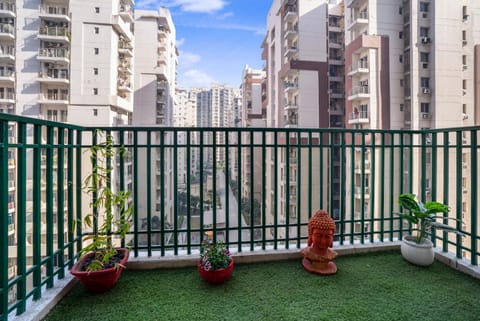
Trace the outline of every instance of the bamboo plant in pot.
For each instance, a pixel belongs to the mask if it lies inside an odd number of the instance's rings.
[[[129,203],[130,191],[116,190],[112,187],[111,178],[113,173],[116,157],[125,154],[126,150],[122,147],[115,147],[113,136],[107,133],[104,141],[89,148],[92,171],[84,180],[83,190],[91,197],[90,205],[92,212],[86,215],[81,222],[85,227],[92,230],[92,234],[86,234],[83,239],[84,246],[80,252],[80,258],[70,272],[92,292],[103,292],[112,288],[118,280],[128,258],[128,249],[115,247],[113,238],[124,240],[130,229],[130,224],[134,207]]]
[[[441,229],[449,232],[453,232],[463,236],[463,234],[451,226],[436,221],[436,219],[446,219],[455,220],[457,219],[436,215],[439,213],[448,213],[449,209],[448,205],[435,201],[426,202],[425,204],[418,200],[414,194],[405,194],[400,195],[398,199],[399,205],[404,209],[408,210],[408,213],[395,213],[415,226],[414,230],[417,234],[413,235],[408,235],[403,238],[401,246],[401,252],[403,257],[408,261],[414,264],[422,266],[428,266],[432,264],[434,260],[434,255],[433,244],[428,237],[432,233],[432,228]]]

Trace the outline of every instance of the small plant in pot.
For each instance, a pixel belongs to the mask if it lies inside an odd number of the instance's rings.
[[[457,220],[455,219],[437,215],[440,213],[449,213],[449,206],[436,201],[431,201],[424,203],[418,201],[415,195],[406,193],[400,195],[398,199],[399,206],[409,211],[406,213],[395,213],[415,226],[416,235],[409,235],[404,237],[401,246],[401,252],[403,257],[408,261],[414,264],[422,266],[428,266],[432,264],[434,260],[433,244],[428,237],[431,236],[432,228],[441,229],[449,232],[453,232],[463,236],[463,234],[451,226],[436,221],[436,219],[444,219]]]
[[[228,249],[222,241],[213,242],[206,240],[202,242],[201,248],[200,259],[197,265],[199,273],[204,280],[211,284],[219,284],[223,283],[229,279],[232,273],[234,265],[234,261]]]
[[[114,286],[118,280],[128,258],[128,249],[115,247],[113,237],[123,241],[129,231],[133,210],[132,204],[129,205],[130,191],[114,190],[111,183],[111,177],[113,173],[113,163],[118,155],[124,155],[126,151],[123,147],[115,148],[113,135],[107,134],[104,141],[89,148],[92,171],[84,180],[83,190],[91,196],[90,206],[93,211],[83,218],[83,225],[92,230],[92,234],[87,234],[83,239],[85,245],[80,252],[80,258],[71,271],[91,292],[105,292]]]

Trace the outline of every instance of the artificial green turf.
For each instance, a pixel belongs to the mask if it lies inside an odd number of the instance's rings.
[[[236,265],[231,279],[221,286],[212,286],[202,281],[195,267],[170,270],[124,271],[119,282],[113,290],[103,294],[91,294],[78,284],[51,312],[44,320],[52,321],[57,320],[100,320],[104,321],[133,320],[268,320],[389,321],[401,320],[410,321],[442,321],[467,321],[480,320],[480,280],[458,272],[438,262],[427,268],[416,267],[403,260],[398,251],[363,255],[338,257],[335,261],[338,268],[337,274],[332,276],[318,276],[304,271],[300,260]]]

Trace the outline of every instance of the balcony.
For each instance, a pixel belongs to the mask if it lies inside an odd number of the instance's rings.
[[[353,87],[347,98],[349,100],[356,100],[369,99],[370,97],[369,87],[367,86],[356,86],[354,87]]]
[[[4,70],[0,69],[0,84],[13,84],[15,81],[15,72],[12,70]]]
[[[368,111],[356,111],[358,112],[354,112],[350,113],[348,123],[351,124],[361,124],[368,123],[369,121],[369,115]]]
[[[0,103],[7,104],[14,104],[15,102],[15,95],[13,91],[11,92],[3,90],[1,90],[0,93]],[[5,88],[0,88],[3,89],[7,89]]]
[[[70,41],[70,32],[68,28],[62,27],[53,27],[41,26],[39,31],[38,38],[39,39],[44,41],[48,41],[65,43],[69,43]]]
[[[67,7],[55,6],[43,6],[42,8],[41,6],[39,17],[50,21],[61,22],[70,22],[70,19]]]
[[[0,26],[0,40],[2,40],[13,41],[15,38],[15,28],[13,25],[5,23],[1,23]]]
[[[369,22],[368,17],[368,13],[366,12],[361,12],[353,18],[351,23],[348,25],[347,30],[350,31],[358,30],[367,26]]]
[[[69,57],[69,50],[66,48],[40,48],[38,52],[37,60],[48,62],[53,62],[68,63],[70,62]]]
[[[133,17],[134,13],[133,9],[130,5],[122,4],[124,5],[120,5],[119,11],[119,15],[123,18],[123,20],[129,23],[134,23],[134,19]]]
[[[11,46],[7,46],[3,45],[4,46],[0,46],[0,61],[10,62],[14,62],[15,60],[15,47]]]
[[[5,2],[1,2],[0,5],[0,17],[5,18],[14,18],[16,17],[15,10],[15,6],[13,3]]]
[[[358,63],[351,66],[350,65],[350,70],[348,74],[350,76],[352,76],[364,74],[368,74],[369,72],[369,64],[366,62],[358,62]]]
[[[37,80],[42,83],[53,84],[69,84],[69,79],[68,70],[52,69],[45,72],[41,72],[39,73],[39,77]]]
[[[251,319],[248,314],[261,296],[265,315],[272,316],[278,312],[286,319],[302,319],[304,307],[311,313],[326,313],[327,309],[333,309],[330,315],[308,314],[314,319],[342,317],[347,320],[358,320],[360,306],[365,320],[415,319],[410,310],[395,307],[411,302],[410,293],[433,300],[428,306],[413,304],[424,319],[475,320],[480,312],[477,302],[480,285],[476,280],[451,270],[440,261],[465,272],[479,275],[478,225],[476,200],[480,192],[477,182],[480,127],[427,130],[377,130],[277,128],[175,128],[155,126],[141,127],[126,126],[108,128],[118,144],[126,148],[129,155],[115,160],[119,167],[113,174],[118,185],[133,191],[134,227],[131,231],[131,252],[126,273],[116,288],[102,296],[103,305],[93,305],[99,299],[75,287],[47,320],[65,319],[66,308],[70,319],[83,318],[93,308],[119,311],[113,302],[123,297],[122,309],[137,314],[124,319],[137,319],[141,313],[158,313],[164,319],[192,319],[182,313],[193,313],[193,319],[216,319],[228,306],[227,313]],[[12,143],[0,134],[0,186],[6,191],[10,174],[18,178],[14,195],[3,193],[0,197],[1,262],[14,261],[17,276],[0,282],[0,305],[0,319],[37,308],[30,298],[50,298],[54,289],[68,291],[71,285],[68,269],[75,260],[87,230],[73,232],[70,228],[76,219],[89,213],[88,202],[77,192],[82,183],[81,177],[89,171],[82,161],[90,156],[86,151],[98,132],[96,127],[84,127],[0,113],[0,128],[16,127],[21,134]],[[442,232],[434,233],[432,240],[437,247],[437,261],[431,268],[418,268],[403,262],[398,250],[398,240],[412,229],[391,212],[399,211],[396,201],[404,180],[400,173],[416,173],[409,178],[412,192],[425,200],[428,181],[428,198],[445,200],[453,208],[460,208],[464,197],[473,197],[460,211],[450,211],[451,218],[465,216],[465,225],[457,225],[466,236],[462,238],[446,237]],[[271,199],[286,199],[290,194],[279,174],[287,164],[291,149],[297,150],[298,172],[288,178],[298,188],[297,201],[310,214],[320,203],[331,214],[339,207],[334,247],[342,256],[336,259],[339,274],[326,278],[311,275],[301,269],[298,250],[306,246],[308,215],[280,217]],[[248,152],[255,149],[261,151],[250,179],[252,186],[260,182],[261,217],[252,224],[239,224],[237,219],[243,215],[237,201],[242,196],[241,189],[230,190],[229,172],[233,169],[230,163],[218,160],[214,153]],[[202,237],[206,232],[228,244],[238,264],[231,280],[221,288],[210,288],[200,282],[194,268]],[[5,241],[9,231],[8,208],[24,212],[29,223],[15,222],[15,245]],[[186,164],[174,161],[174,157],[184,151],[198,162],[199,174],[191,174]],[[65,192],[61,198],[57,192],[52,198],[32,197],[27,201],[24,196],[27,186],[33,196],[41,194],[43,184]],[[367,166],[358,167],[358,152],[369,153],[369,182],[361,181]],[[5,151],[22,156],[14,169],[9,170]],[[188,270],[176,269],[139,272],[134,269],[168,266],[172,267],[189,266]],[[45,153],[48,167],[64,175],[46,175],[40,170]],[[341,190],[324,182],[329,175],[342,182]],[[319,310],[310,308],[335,296],[337,304],[327,304]],[[293,260],[257,265],[246,261],[289,259]],[[184,182],[168,178],[183,171],[190,179]],[[368,199],[370,212],[358,212],[358,204]],[[372,253],[356,257],[347,254],[369,252],[373,250],[395,250],[387,253]],[[128,284],[136,289],[128,297],[120,294]],[[210,307],[222,303],[217,309],[202,309],[206,297]],[[331,194],[339,194],[338,205],[330,202]],[[226,137],[242,137],[241,145],[234,143]],[[1,264],[2,275],[8,275],[9,264]],[[431,166],[425,166],[425,153],[431,154]],[[147,201],[161,199],[158,209]],[[160,223],[142,225],[143,218]],[[245,166],[244,157],[239,157],[237,167]],[[193,199],[198,200],[198,206],[186,206]],[[219,204],[229,204],[228,219],[225,210]],[[188,143],[180,143],[180,135],[185,135]],[[158,304],[158,296],[171,301]],[[460,171],[463,175],[441,175]],[[271,310],[270,301],[280,304]],[[32,280],[19,287],[22,279]],[[204,313],[214,310],[215,317]],[[250,137],[263,137],[259,142]],[[248,289],[256,295],[246,295]],[[461,144],[464,137],[469,145]],[[334,143],[339,136],[342,143]],[[450,191],[444,195],[445,185]],[[79,309],[79,316],[71,309]],[[470,177],[466,183],[462,176]]]
[[[69,102],[69,97],[68,93],[41,93],[39,97],[39,101],[37,101],[41,104],[58,105],[67,105]]]

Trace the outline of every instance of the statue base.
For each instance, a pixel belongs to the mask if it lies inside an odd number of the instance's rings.
[[[322,261],[324,262],[318,261],[311,261],[311,260],[307,258],[303,258],[302,264],[305,270],[311,273],[322,275],[329,275],[336,274],[337,270],[337,267],[334,262],[330,261]]]

